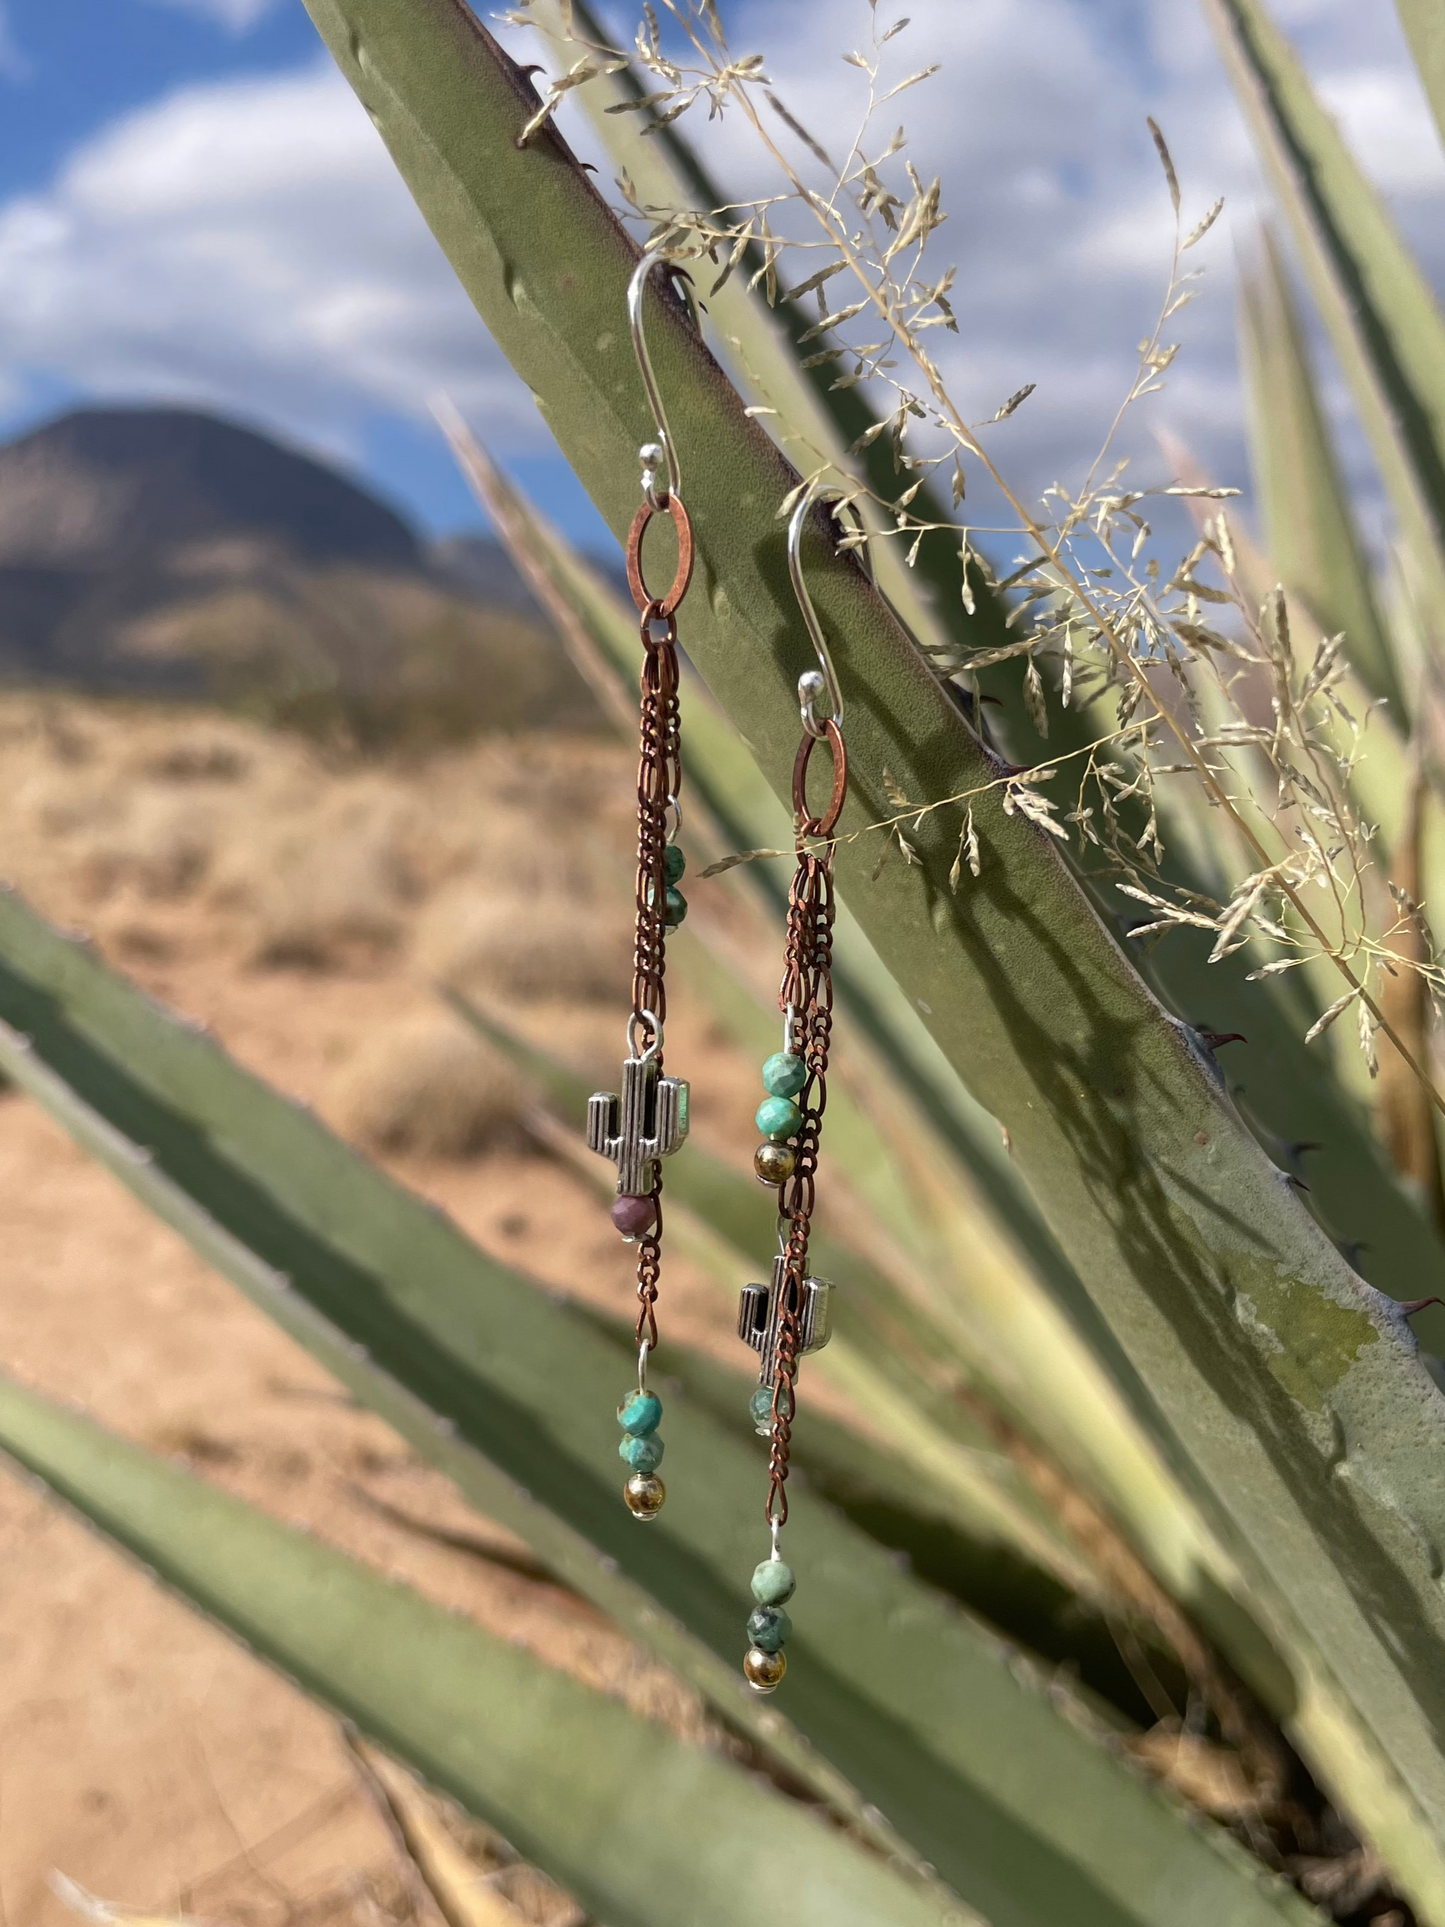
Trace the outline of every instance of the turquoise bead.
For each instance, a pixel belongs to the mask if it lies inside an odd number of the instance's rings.
[[[756,1126],[763,1136],[776,1140],[785,1140],[795,1135],[802,1124],[802,1115],[797,1105],[786,1097],[768,1096],[760,1105],[756,1114]]]
[[[761,1606],[772,1607],[779,1606],[792,1597],[795,1589],[795,1577],[790,1567],[784,1561],[770,1559],[758,1565],[752,1578],[751,1589],[754,1597]]]
[[[792,1630],[791,1618],[781,1606],[763,1606],[756,1609],[748,1618],[746,1629],[747,1637],[752,1645],[767,1653],[776,1653],[781,1649]]]
[[[665,879],[668,886],[675,885],[680,880],[686,869],[686,859],[680,847],[675,844],[667,844],[665,851]]]
[[[767,1436],[771,1433],[772,1419],[773,1391],[769,1386],[760,1386],[752,1395],[749,1409],[756,1431],[762,1436]]]
[[[619,1446],[619,1455],[634,1471],[644,1474],[651,1474],[663,1459],[665,1448],[663,1442],[656,1435],[636,1436],[629,1434],[622,1439]]]
[[[669,887],[666,892],[665,905],[665,923],[669,929],[675,929],[683,922],[687,914],[688,904],[682,893],[675,888]]]
[[[790,1052],[779,1052],[770,1056],[762,1066],[762,1082],[766,1090],[775,1097],[792,1098],[802,1089],[807,1077],[807,1066],[802,1058]]]
[[[646,1436],[656,1431],[663,1413],[662,1401],[653,1392],[633,1391],[620,1404],[617,1411],[618,1422],[624,1431],[638,1437]]]

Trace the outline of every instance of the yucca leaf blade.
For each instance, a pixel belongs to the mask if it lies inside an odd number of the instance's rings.
[[[1303,67],[1261,0],[1203,0],[1230,75],[1298,247],[1314,297],[1346,377],[1431,610],[1445,608],[1445,325],[1437,301],[1377,190],[1369,183],[1335,122],[1315,96]]]
[[[108,1431],[0,1375],[0,1449],[200,1611],[490,1825],[611,1927],[751,1927],[786,1886],[791,1917],[803,1923],[939,1927],[948,1903],[895,1875],[885,1863],[718,1754],[686,1743],[518,1647]]]
[[[1403,27],[1442,140],[1445,141],[1445,21],[1433,0],[1396,0],[1396,10]]]
[[[1387,702],[1397,728],[1405,726],[1408,715],[1388,637],[1378,611],[1366,560],[1320,401],[1304,335],[1274,237],[1264,228],[1257,262],[1241,281],[1240,313],[1246,375],[1251,456],[1266,548],[1285,586],[1304,601],[1325,636],[1344,632],[1349,657],[1373,697]]]

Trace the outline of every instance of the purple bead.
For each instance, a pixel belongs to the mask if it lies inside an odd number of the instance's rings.
[[[638,1239],[645,1235],[654,1225],[656,1213],[653,1199],[649,1197],[619,1196],[611,1207],[611,1220],[625,1239]]]

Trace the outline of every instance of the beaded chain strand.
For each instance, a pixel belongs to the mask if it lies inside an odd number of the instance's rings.
[[[795,1575],[781,1556],[780,1536],[788,1517],[787,1488],[800,1356],[820,1348],[828,1339],[832,1285],[808,1275],[809,1242],[824,1111],[833,1001],[831,966],[835,909],[831,838],[846,790],[847,760],[841,731],[832,719],[802,738],[793,778],[797,864],[790,892],[784,972],[778,1000],[784,1017],[783,1049],[768,1058],[761,1069],[765,1095],[755,1118],[764,1139],[754,1157],[758,1179],[778,1188],[780,1250],[771,1290],[749,1285],[740,1306],[740,1334],[762,1353],[761,1382],[750,1403],[755,1428],[769,1439],[769,1485],[765,1511],[772,1551],[751,1576],[755,1607],[745,1625],[749,1646],[742,1666],[748,1682],[759,1693],[773,1692],[786,1672],[785,1644],[792,1627],[785,1605],[795,1591]],[[834,765],[833,793],[824,816],[811,815],[806,800],[807,769],[815,741],[827,739]]]
[[[637,866],[633,1005],[628,1037],[635,1050],[638,1034],[651,1033],[644,1059],[653,1063],[657,1084],[650,1118],[642,1117],[643,1133],[664,1153],[678,1147],[688,1128],[688,1086],[662,1077],[666,936],[683,922],[688,905],[678,885],[685,870],[685,856],[675,840],[681,773],[675,608],[648,595],[640,571],[641,534],[652,511],[645,504],[636,520],[628,548],[628,573],[639,608],[642,645]],[[652,1186],[644,1196],[618,1196],[610,1215],[625,1239],[637,1241],[637,1387],[618,1406],[618,1421],[624,1431],[618,1452],[631,1471],[623,1490],[626,1504],[638,1519],[653,1519],[665,1501],[666,1488],[657,1473],[665,1448],[657,1431],[662,1415],[662,1401],[646,1387],[647,1361],[658,1340],[656,1311],[661,1265],[663,1175],[660,1155],[651,1163]],[[670,1137],[658,1128],[659,1098],[670,1084],[678,1091],[676,1128]],[[680,500],[668,497],[681,542],[686,519]]]
[[[620,1094],[596,1093],[588,1103],[588,1146],[616,1163],[619,1172],[611,1219],[626,1241],[637,1245],[637,1382],[618,1407],[621,1457],[629,1469],[623,1498],[635,1518],[652,1521],[665,1503],[666,1489],[658,1473],[665,1449],[658,1432],[663,1404],[647,1385],[648,1360],[658,1341],[657,1316],[663,1228],[661,1160],[679,1148],[689,1132],[689,1088],[685,1081],[663,1075],[666,937],[682,923],[688,906],[679,886],[686,864],[677,842],[682,781],[676,612],[688,589],[695,555],[691,525],[679,493],[678,467],[642,333],[641,306],[644,284],[661,257],[648,253],[633,274],[628,296],[634,346],[661,440],[641,447],[643,500],[631,525],[627,546],[627,579],[638,610],[642,650],[637,797],[638,832],[632,1001]],[[673,583],[660,598],[647,587],[642,564],[643,537],[655,514],[668,515],[677,536],[678,560]]]

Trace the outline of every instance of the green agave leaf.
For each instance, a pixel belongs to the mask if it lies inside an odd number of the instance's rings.
[[[1419,762],[1383,707],[1348,669],[1336,691],[1347,713],[1359,723],[1369,719],[1361,747],[1343,718],[1331,710],[1320,718],[1317,728],[1349,770],[1348,787],[1359,816],[1377,827],[1372,843],[1372,870],[1363,883],[1375,929],[1389,927],[1397,914],[1386,893],[1387,880],[1402,878],[1402,854],[1412,844],[1415,810],[1424,809],[1426,833],[1409,857],[1411,894],[1426,905],[1445,901],[1445,852],[1430,829],[1439,801],[1426,790],[1418,796]],[[1326,1110],[1316,1111],[1314,1127],[1325,1139],[1318,1165],[1312,1152],[1307,1169],[1331,1203],[1324,1219],[1342,1236],[1352,1217],[1367,1224],[1373,1202],[1376,1226],[1397,1232],[1396,1246],[1408,1243],[1424,1209],[1441,1222],[1432,1204],[1434,1177],[1422,1179],[1436,1131],[1428,1095],[1386,1046],[1379,1082],[1370,1079],[1356,1037],[1335,1031],[1332,1055],[1339,1082],[1375,1114],[1388,1105],[1397,1144],[1413,1139],[1404,1167],[1418,1180],[1404,1192],[1377,1175],[1384,1133],[1362,1146],[1341,1139]],[[1279,574],[1243,530],[1234,530],[1236,577],[1246,598],[1260,605],[1275,590]],[[1326,634],[1306,601],[1291,599],[1289,618],[1297,658],[1307,662],[1326,645]],[[1312,965],[1291,978],[1295,991],[1308,982],[1314,1002],[1295,997],[1294,1035],[1304,1020],[1313,1023],[1334,995],[1334,985]],[[1395,1249],[1380,1278],[1397,1296],[1408,1297],[1410,1272],[1396,1270],[1404,1251]],[[1427,1313],[1415,1327],[1423,1342],[1437,1351],[1445,1344],[1445,1321]],[[1238,788],[1262,793],[1271,779],[1262,764],[1242,773]],[[1274,404],[1263,383],[1255,405],[1259,422]],[[1419,1019],[1397,1008],[1393,1020],[1403,1032]],[[1408,981],[1398,976],[1387,981],[1385,993],[1394,997]],[[1378,1208],[1389,1204],[1393,1190],[1399,1203],[1393,1215]],[[1326,1102],[1339,1106],[1345,1092],[1329,1092]],[[1366,1215],[1360,1217],[1362,1179],[1366,1187]],[[1352,1168],[1341,1171],[1341,1150]],[[1246,950],[1244,956],[1252,967],[1258,958]]]
[[[820,1926],[962,1922],[963,1914],[899,1877],[886,1862],[714,1752],[691,1745],[474,1624],[69,1411],[0,1375],[0,1449],[246,1646],[487,1822],[612,1927],[753,1927],[786,1890],[790,1918]]]
[[[1441,136],[1445,141],[1445,22],[1433,0],[1396,0],[1396,9],[1405,32]]]
[[[0,1067],[145,1202],[489,1515],[524,1537],[551,1569],[697,1686],[728,1719],[926,1887],[935,1876],[998,1927],[1052,1927],[1061,1913],[1096,1927],[1207,1927],[1300,1918],[1298,1897],[1270,1882],[1216,1830],[1201,1831],[1086,1733],[1053,1684],[1028,1680],[1015,1653],[960,1615],[817,1497],[797,1506],[788,1527],[789,1557],[801,1575],[785,1700],[761,1704],[740,1679],[747,1576],[764,1550],[765,1454],[672,1392],[664,1428],[673,1499],[657,1523],[641,1530],[622,1505],[613,1408],[635,1364],[589,1320],[482,1255],[442,1215],[379,1174],[310,1116],[241,1070],[208,1037],[167,1014],[7,894],[0,894]]]
[[[1432,1461],[1445,1445],[1445,1407],[1400,1316],[1362,1286],[1250,1136],[1197,1044],[1160,1008],[1097,919],[1045,835],[1001,808],[1000,771],[851,557],[836,557],[819,526],[804,551],[819,616],[838,646],[854,776],[841,828],[845,837],[888,814],[885,768],[907,794],[936,800],[974,791],[983,875],[963,894],[949,891],[957,823],[925,818],[910,863],[875,872],[877,844],[843,842],[839,885],[871,941],[977,1099],[1008,1128],[1014,1161],[1157,1403],[1159,1444],[1238,1564],[1236,1653],[1246,1669],[1260,1632],[1287,1661],[1299,1740],[1423,1905],[1445,1912],[1445,1676],[1436,1664],[1445,1608],[1438,1582],[1445,1509]],[[308,0],[311,12],[498,343],[534,392],[565,454],[619,535],[635,509],[632,457],[649,416],[621,318],[635,251],[553,130],[517,146],[535,97],[460,0]],[[780,796],[788,795],[796,741],[795,677],[809,659],[788,583],[777,509],[796,479],[708,354],[678,303],[661,291],[648,303],[651,356],[677,425],[699,560],[683,626],[687,650]]]
[[[1320,407],[1308,351],[1273,235],[1263,229],[1258,262],[1241,279],[1240,314],[1248,397],[1248,419],[1257,498],[1262,512],[1266,547],[1287,589],[1302,599],[1326,636],[1344,631],[1349,656],[1372,695],[1387,702],[1397,727],[1405,723],[1408,713],[1331,438]]]
[[[1311,288],[1354,395],[1355,402],[1430,604],[1436,612],[1433,645],[1441,645],[1438,611],[1445,606],[1445,325],[1434,295],[1374,187],[1366,180],[1336,124],[1316,97],[1294,52],[1260,0],[1203,0],[1227,66],[1304,262]]]
[[[1166,1006],[1197,1031],[1236,1036],[1217,1058],[1219,1070],[1262,1145],[1283,1174],[1309,1182],[1309,1210],[1370,1283],[1400,1301],[1421,1296],[1421,1279],[1445,1274],[1445,1243],[1416,1194],[1402,1185],[1371,1125],[1367,1071],[1341,1029],[1333,1051],[1330,1035],[1309,1046],[1304,1037],[1337,993],[1332,985],[1322,1000],[1305,971],[1253,984],[1246,981],[1261,959],[1248,948],[1212,965],[1210,933],[1183,930],[1127,947],[1136,967]],[[1169,883],[1222,900],[1255,863],[1243,855],[1231,874],[1221,855],[1230,845],[1227,827],[1196,785],[1168,778],[1158,789],[1165,850],[1160,872]],[[1005,678],[1003,664],[987,685],[1002,701],[989,717],[1011,759],[1024,766],[1057,761],[1109,733],[1113,719],[1105,706],[1051,710],[1049,739],[1039,737],[1025,708],[1019,674]],[[1359,808],[1386,833],[1375,859],[1381,863],[1406,819],[1408,754],[1385,712],[1377,708],[1369,729],[1368,752],[1355,769],[1354,788]],[[1110,879],[1092,882],[1083,878],[1107,924],[1121,934],[1149,919],[1143,907],[1117,894]],[[1429,1310],[1415,1324],[1422,1344],[1445,1353],[1445,1312]],[[1064,813],[1075,806],[1067,766],[1044,790]],[[1279,578],[1262,563],[1255,579],[1260,601]],[[1308,610],[1298,609],[1302,643],[1311,641]],[[1370,699],[1360,686],[1353,713],[1364,716]],[[1249,546],[1242,530],[1234,530],[1235,549],[1242,558]]]

